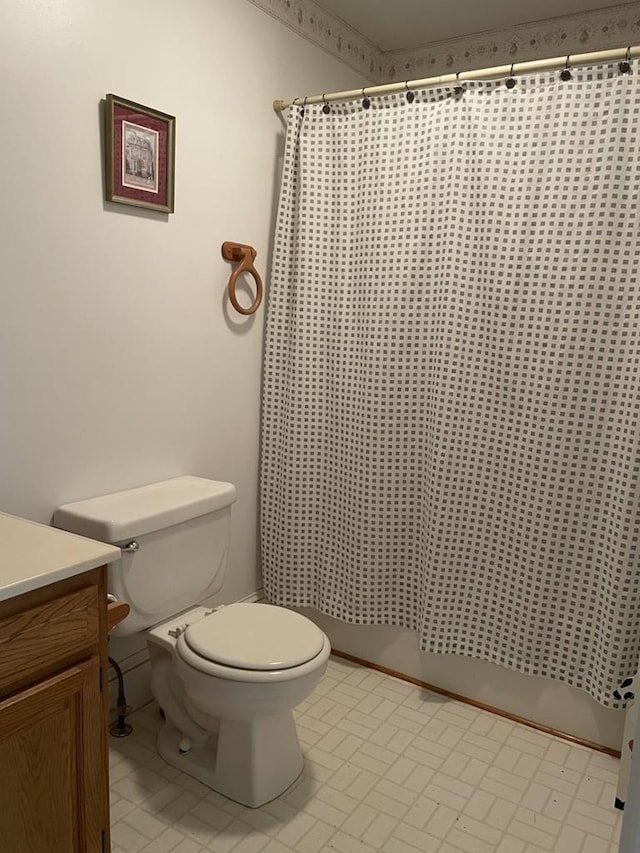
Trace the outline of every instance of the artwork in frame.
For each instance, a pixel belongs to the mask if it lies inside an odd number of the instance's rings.
[[[105,123],[106,137],[106,200],[169,213],[174,213],[175,117],[109,93],[106,97]]]

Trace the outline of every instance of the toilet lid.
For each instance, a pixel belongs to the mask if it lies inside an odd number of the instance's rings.
[[[236,603],[225,607],[188,626],[184,633],[184,638],[189,648],[198,655],[213,662],[240,669],[259,670],[274,670],[294,667],[307,662],[320,653],[324,644],[324,635],[309,619],[292,611],[271,605],[254,603]]]

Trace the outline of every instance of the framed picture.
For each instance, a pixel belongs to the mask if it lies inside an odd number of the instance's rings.
[[[113,94],[107,94],[106,99],[105,127],[106,131],[106,200],[169,213],[174,213],[174,185],[175,117],[119,97]]]

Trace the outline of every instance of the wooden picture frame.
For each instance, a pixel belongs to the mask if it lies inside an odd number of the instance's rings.
[[[175,149],[175,117],[112,94],[107,94],[105,111],[106,155],[106,200],[167,213],[174,213]]]

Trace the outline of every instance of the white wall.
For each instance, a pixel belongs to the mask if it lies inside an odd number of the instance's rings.
[[[230,565],[221,601],[237,600],[260,587],[257,534],[259,419],[263,310],[249,320],[230,310],[224,289],[232,268],[219,255],[224,240],[248,242],[258,248],[257,266],[267,280],[282,125],[272,108],[273,99],[356,86],[355,72],[243,0],[0,0],[0,106],[3,120],[0,150],[0,510],[47,523],[58,504],[187,473],[233,481],[237,487]],[[176,210],[171,216],[103,202],[102,100],[108,91],[176,116]],[[112,641],[111,654],[121,659],[140,647],[140,641]]]
[[[257,479],[263,311],[249,320],[230,310],[224,290],[231,268],[219,255],[224,239],[252,243],[258,250],[257,265],[266,278],[273,221],[275,173],[283,126],[271,107],[272,99],[357,85],[353,71],[243,0],[0,0],[0,103],[3,127],[0,148],[0,510],[47,523],[58,504],[186,473],[230,480],[237,485],[232,556],[225,597],[234,600],[258,587],[257,532]],[[104,202],[101,100],[109,91],[176,116],[176,213],[164,215]]]

